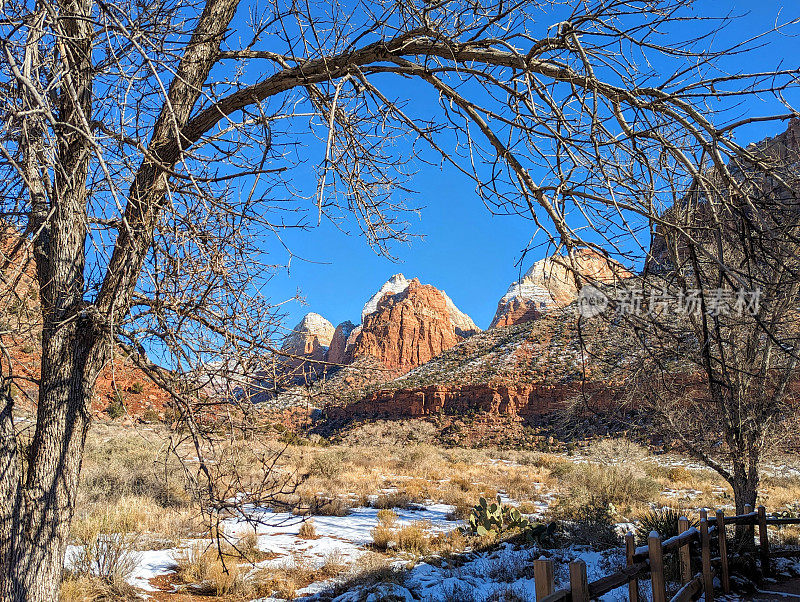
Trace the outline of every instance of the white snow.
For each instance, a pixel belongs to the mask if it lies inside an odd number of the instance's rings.
[[[171,573],[176,569],[175,554],[179,551],[176,549],[166,549],[162,550],[155,550],[140,552],[136,553],[138,558],[138,563],[136,568],[128,580],[130,584],[147,591],[156,591],[148,582],[154,577]]]
[[[361,314],[362,324],[367,316],[375,312],[380,301],[387,293],[395,295],[404,291],[408,288],[409,282],[402,273],[394,275],[385,283],[381,287],[365,304]]]

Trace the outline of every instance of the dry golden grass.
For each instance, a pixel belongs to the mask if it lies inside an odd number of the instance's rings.
[[[235,557],[226,555],[221,556],[217,545],[213,542],[203,542],[199,541],[182,550],[175,558],[178,577],[185,583],[190,584],[190,591],[198,594],[247,598],[254,593],[254,585],[252,581],[245,578],[246,571],[241,568]]]
[[[616,520],[634,519],[655,505],[717,508],[730,503],[730,490],[714,472],[681,466],[667,466],[640,446],[623,440],[606,440],[578,450],[588,462],[579,463],[563,455],[520,450],[441,448],[425,444],[379,441],[370,445],[288,445],[277,463],[278,470],[305,476],[295,491],[281,496],[275,509],[289,509],[303,515],[346,515],[352,506],[364,506],[378,495],[372,505],[382,509],[373,533],[374,549],[417,555],[433,552],[454,553],[477,544],[455,531],[447,535],[433,535],[426,524],[399,526],[389,508],[403,508],[432,501],[454,505],[451,518],[465,519],[480,495],[491,499],[500,491],[530,513],[538,508],[533,503],[554,492],[561,497],[563,507],[590,495],[612,504]],[[189,488],[176,461],[164,453],[167,432],[156,427],[144,433],[103,425],[90,432],[74,535],[91,528],[100,533],[139,533],[142,546],[171,545],[204,532]],[[214,591],[261,591],[289,593],[310,578],[326,578],[327,572],[339,573],[343,570],[333,558],[329,569],[314,569],[299,561],[268,573],[268,586],[242,577],[235,568],[220,572],[219,558],[198,553],[183,562],[187,582],[207,582]],[[277,439],[265,436],[243,441],[226,442],[222,436],[216,443],[225,462],[235,463],[245,484],[263,477],[263,464],[257,459],[284,449]],[[770,511],[784,509],[800,498],[800,478],[765,477],[761,499]],[[235,545],[251,563],[262,558],[255,535],[244,536]],[[301,537],[314,537],[313,523],[309,519],[302,527]],[[788,528],[779,536],[794,541],[800,534]],[[387,571],[376,561],[373,574]],[[65,583],[65,589],[79,591],[78,585]],[[678,497],[663,495],[666,490],[678,491]]]
[[[304,521],[299,530],[298,536],[302,539],[310,540],[318,538],[313,520],[309,519]]]
[[[430,533],[431,525],[429,521],[415,521],[410,524],[402,526],[396,533],[397,548],[402,551],[418,556],[426,555],[430,550],[430,541],[431,537]]]
[[[102,602],[114,600],[122,601],[125,600],[140,600],[137,594],[130,588],[121,591],[114,588],[97,577],[83,576],[77,578],[68,576],[60,585],[60,598],[61,602]]]

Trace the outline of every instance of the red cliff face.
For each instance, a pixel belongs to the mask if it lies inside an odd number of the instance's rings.
[[[451,316],[446,297],[433,286],[421,284],[418,279],[412,279],[405,290],[396,294],[386,293],[378,303],[375,311],[365,316],[363,325],[355,337],[351,345],[341,357],[337,346],[336,359],[348,363],[356,358],[368,355],[379,359],[388,369],[402,373],[422,364],[464,339],[456,333],[457,326]]]
[[[16,383],[21,394],[16,399],[17,406],[30,410],[34,408],[38,395],[38,390],[33,382],[39,377],[41,365],[41,310],[38,297],[38,286],[31,244],[21,238],[17,231],[0,223],[0,269],[4,270],[0,278],[0,341],[5,346],[14,373],[22,378]],[[121,397],[126,409],[132,416],[155,413],[163,417],[165,407],[170,399],[169,394],[153,384],[145,374],[121,350],[117,349],[98,377],[91,405],[92,412],[102,418],[108,418],[102,411],[117,397]]]
[[[337,326],[332,337],[328,351],[327,362],[334,364],[344,364],[348,363],[347,344],[351,334],[356,327],[351,321],[345,321]]]
[[[579,399],[591,399],[593,409],[608,404],[614,390],[605,383],[581,383],[553,385],[531,384],[498,384],[488,383],[472,385],[429,385],[411,389],[381,390],[373,393],[355,403],[342,407],[330,407],[327,411],[331,419],[366,418],[383,418],[388,419],[417,418],[439,414],[464,415],[477,412],[495,416],[503,416],[519,420],[534,420],[555,410],[570,407]]]

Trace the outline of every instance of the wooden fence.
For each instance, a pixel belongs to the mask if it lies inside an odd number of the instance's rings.
[[[640,602],[639,579],[650,574],[653,602],[667,602],[666,582],[664,572],[664,556],[670,554],[678,555],[682,588],[670,600],[670,602],[685,602],[696,599],[703,592],[706,602],[713,602],[713,580],[718,575],[724,594],[731,591],[726,527],[730,525],[746,525],[751,539],[755,537],[755,525],[759,532],[758,554],[763,576],[770,576],[770,552],[767,530],[768,525],[800,524],[800,518],[767,518],[765,507],[760,506],[756,512],[746,505],[744,515],[726,516],[718,509],[710,520],[706,510],[701,511],[699,526],[690,528],[688,518],[679,519],[679,535],[663,540],[656,531],[651,532],[646,546],[636,547],[633,534],[629,533],[625,536],[627,566],[619,572],[605,576],[593,582],[588,582],[585,562],[579,560],[569,563],[570,587],[554,591],[554,569],[552,560],[542,559],[534,561],[534,576],[537,602],[586,602],[627,584],[630,602]],[[690,546],[694,543],[700,543],[700,570],[694,574]],[[719,556],[711,558],[711,541],[717,539]]]

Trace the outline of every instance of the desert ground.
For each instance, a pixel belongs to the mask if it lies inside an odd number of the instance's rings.
[[[578,558],[586,560],[590,581],[625,564],[620,534],[663,530],[669,508],[695,519],[701,508],[733,510],[730,487],[714,472],[679,454],[658,452],[626,439],[608,438],[577,445],[553,445],[552,451],[488,448],[478,449],[436,446],[421,442],[398,445],[388,435],[396,425],[379,421],[365,424],[349,439],[333,445],[321,437],[267,436],[237,440],[223,435],[207,449],[231,493],[232,505],[213,514],[202,512],[202,482],[187,439],[158,423],[127,425],[111,421],[95,423],[89,434],[78,505],[66,558],[62,596],[65,601],[148,599],[162,601],[339,600],[509,601],[534,599],[532,560],[543,555],[557,560],[556,584],[567,582],[566,562]],[[800,514],[800,460],[775,454],[764,467],[762,503],[772,512]],[[482,497],[491,503],[499,497],[503,507],[514,507],[533,524],[553,525],[549,531],[532,539],[519,527],[477,536],[467,523],[471,509]],[[235,502],[246,486],[281,483],[263,506]],[[778,543],[798,544],[799,529],[787,526],[769,533]],[[790,574],[799,568],[785,561],[779,569]],[[265,481],[265,457],[272,472]],[[626,598],[610,593],[605,599]]]

